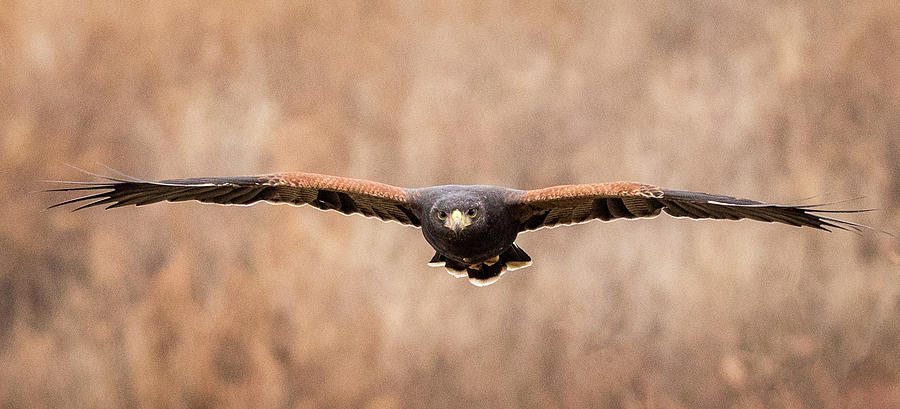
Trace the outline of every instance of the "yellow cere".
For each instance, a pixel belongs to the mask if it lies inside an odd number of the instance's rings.
[[[445,222],[445,226],[451,229],[456,230],[461,230],[468,226],[472,223],[471,218],[463,214],[459,209],[454,209],[449,218]]]

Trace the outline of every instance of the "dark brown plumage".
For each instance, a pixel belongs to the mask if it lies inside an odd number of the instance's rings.
[[[249,205],[260,201],[312,206],[322,210],[334,210],[346,214],[358,214],[422,228],[424,236],[437,252],[428,265],[444,267],[456,277],[468,277],[473,284],[486,285],[496,281],[504,271],[527,267],[532,259],[513,242],[519,232],[596,220],[652,218],[664,211],[672,216],[696,219],[750,219],[827,230],[834,228],[859,232],[866,226],[825,216],[832,213],[853,213],[865,210],[824,210],[815,205],[805,206],[776,205],[721,195],[662,189],[651,185],[627,182],[569,185],[526,191],[500,187],[451,185],[408,189],[371,181],[308,173],[282,173],[256,176],[200,178],[148,181],[131,178],[104,178],[105,182],[61,182],[76,185],[47,191],[86,191],[95,193],[54,204],[51,208],[74,203],[85,203],[74,210],[103,205],[108,209],[121,206],[194,200],[225,205]]]

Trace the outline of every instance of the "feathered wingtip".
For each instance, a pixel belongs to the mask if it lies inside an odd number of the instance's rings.
[[[851,209],[847,210],[825,209],[823,207],[859,199],[862,197],[826,203],[804,204],[773,204],[721,195],[687,191],[671,190],[664,190],[664,196],[657,199],[665,205],[664,211],[675,217],[684,217],[694,219],[726,219],[737,220],[746,218],[761,221],[782,223],[800,227],[804,226],[830,232],[833,228],[860,234],[865,230],[880,231],[869,226],[836,218],[832,215],[863,213],[873,211],[878,209]]]
[[[862,235],[864,231],[868,230],[874,232],[885,234],[891,237],[896,237],[892,233],[863,224],[840,219],[833,217],[823,215],[826,214],[853,214],[873,212],[883,210],[878,208],[854,209],[821,209],[824,207],[847,203],[860,200],[865,198],[865,196],[858,196],[853,198],[829,202],[804,205],[792,206],[802,211],[818,218],[822,221],[822,226],[812,226],[830,232],[829,227],[851,232],[858,235]]]
[[[92,172],[64,162],[64,165],[76,170],[89,176],[102,180],[97,182],[81,181],[55,180],[44,180],[41,182],[69,185],[69,187],[46,189],[41,192],[59,192],[103,190],[104,192],[82,196],[56,203],[47,207],[46,210],[70,204],[97,199],[96,201],[87,203],[73,209],[73,212],[86,208],[106,204],[110,204],[107,209],[123,205],[108,196],[108,191],[114,190],[117,185],[128,183],[148,183],[145,181],[128,175],[108,166],[101,164],[99,165],[120,176],[120,178],[103,175]]]

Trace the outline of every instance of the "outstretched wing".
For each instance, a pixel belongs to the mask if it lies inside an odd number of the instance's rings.
[[[97,192],[55,204],[50,208],[78,202],[87,202],[74,210],[96,206],[105,205],[107,209],[129,205],[142,205],[165,201],[173,202],[195,200],[202,202],[229,205],[248,205],[261,201],[290,204],[300,206],[307,204],[322,210],[335,210],[345,214],[358,214],[420,227],[419,209],[406,189],[372,181],[300,172],[253,176],[197,178],[151,181],[102,177],[106,182],[62,182],[76,185],[47,191],[78,191]]]
[[[801,206],[790,206],[769,204],[751,200],[704,193],[663,189],[652,185],[628,182],[614,182],[597,184],[566,185],[522,192],[511,204],[519,218],[521,231],[585,222],[596,219],[606,221],[622,218],[630,219],[656,217],[662,210],[675,217],[683,217],[695,219],[722,219],[737,220],[746,218],[759,221],[783,223],[795,226],[806,226],[828,231],[832,228],[859,231],[866,226],[822,215],[834,213],[858,213],[866,210],[822,210],[817,205]]]

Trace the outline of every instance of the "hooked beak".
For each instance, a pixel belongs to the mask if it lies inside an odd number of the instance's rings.
[[[446,220],[444,226],[452,230],[457,233],[461,231],[472,223],[471,218],[464,214],[460,210],[454,209],[451,214]]]

